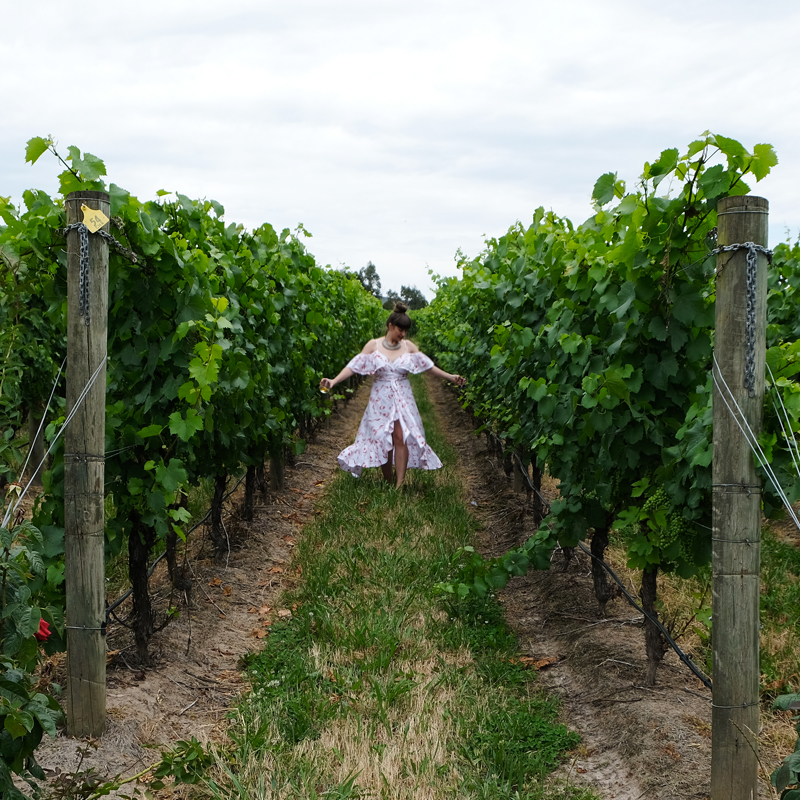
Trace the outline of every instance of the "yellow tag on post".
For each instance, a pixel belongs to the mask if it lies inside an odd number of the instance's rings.
[[[109,218],[104,215],[101,211],[92,209],[82,203],[81,208],[84,216],[83,223],[93,235],[94,234],[109,222]]]

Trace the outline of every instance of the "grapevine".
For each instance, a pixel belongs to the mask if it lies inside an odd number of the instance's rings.
[[[383,313],[379,303],[351,276],[319,267],[300,239],[304,231],[277,230],[267,223],[251,231],[224,221],[224,207],[217,202],[161,192],[158,201],[142,202],[114,184],[106,185],[103,161],[72,146],[62,158],[51,139],[36,137],[28,143],[26,158],[32,163],[49,151],[67,168],[58,177],[61,198],[51,199],[44,191],[26,191],[22,210],[0,201],[0,247],[4,281],[0,289],[0,314],[4,314],[0,345],[10,353],[0,405],[0,421],[15,433],[24,421],[24,386],[33,395],[29,403],[38,407],[64,355],[66,292],[63,199],[68,192],[88,189],[109,191],[114,237],[138,257],[135,264],[113,249],[109,257],[109,312],[106,488],[115,508],[106,525],[107,552],[114,555],[127,545],[134,604],[134,627],[140,660],[146,660],[148,639],[158,625],[147,590],[147,567],[151,552],[161,542],[176,543],[187,517],[183,499],[187,487],[205,478],[224,485],[228,476],[271,459],[277,471],[287,451],[299,451],[313,421],[331,412],[315,385],[358,342],[373,336]],[[35,519],[46,538],[51,593],[63,592],[63,465],[57,448],[53,468],[45,477],[45,494],[38,506]],[[59,427],[58,399],[51,434]]]
[[[442,279],[434,302],[420,314],[420,343],[449,369],[469,377],[464,401],[483,424],[515,450],[532,453],[537,467],[558,479],[560,495],[536,540],[569,548],[592,532],[599,542],[592,554],[600,558],[609,529],[626,530],[629,563],[646,571],[650,582],[658,569],[689,576],[710,559],[711,499],[711,397],[710,366],[713,337],[716,204],[721,197],[749,192],[745,179],[762,179],[778,161],[770,145],[756,144],[750,152],[737,141],[708,132],[681,151],[669,148],[645,167],[633,191],[613,172],[599,177],[592,192],[593,215],[578,227],[552,212],[537,208],[530,225],[515,224],[502,237],[487,240],[485,251],[475,259],[460,257],[461,278]],[[775,340],[790,334],[797,317],[785,312],[771,317]],[[794,274],[793,254],[785,253],[779,259],[791,287]],[[785,474],[796,497],[800,481]],[[775,415],[767,423],[767,431],[775,429]]]

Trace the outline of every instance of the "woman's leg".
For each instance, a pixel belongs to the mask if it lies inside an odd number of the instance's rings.
[[[390,450],[387,455],[387,461],[381,467],[382,471],[385,481],[390,482],[392,481],[393,473],[393,452],[394,451]]]
[[[396,485],[398,489],[403,483],[407,467],[409,454],[407,446],[404,441],[402,427],[401,423],[398,419],[395,423],[393,434],[394,452],[394,456],[397,479]]]

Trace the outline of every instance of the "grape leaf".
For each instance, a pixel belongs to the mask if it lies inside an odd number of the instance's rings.
[[[750,165],[750,169],[758,181],[764,178],[778,162],[778,157],[773,147],[768,144],[756,144],[753,149],[753,159]]]
[[[44,152],[46,152],[52,141],[50,138],[34,137],[27,142],[25,161],[29,163],[34,164]]]
[[[601,176],[596,182],[592,194],[592,198],[601,206],[608,203],[614,198],[617,174],[609,172]]]

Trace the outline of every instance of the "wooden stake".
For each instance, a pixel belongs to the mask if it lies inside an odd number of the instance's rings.
[[[70,231],[67,238],[68,293],[67,390],[67,414],[72,410],[95,372],[100,368],[94,383],[65,431],[65,559],[67,646],[67,728],[70,736],[101,736],[105,728],[106,700],[105,579],[104,568],[104,477],[106,368],[102,363],[107,351],[108,285],[108,244],[98,235],[89,234],[89,325],[79,312],[80,262],[79,231]],[[65,201],[67,225],[83,221],[82,205],[110,216],[109,195],[103,192],[84,191],[70,194]]]
[[[759,597],[761,490],[751,449],[722,397],[733,407],[729,393],[715,385],[713,397],[713,687],[711,796],[715,800],[754,800],[758,797],[759,657]],[[715,357],[718,364],[717,379],[721,375],[757,438],[761,429],[764,398],[767,267],[765,255],[759,254],[756,285],[755,332],[755,393],[751,398],[744,384],[746,350],[747,288],[746,249],[718,254],[716,290]],[[768,201],[761,197],[741,196],[721,199],[718,208],[718,245],[752,243],[767,246]]]

